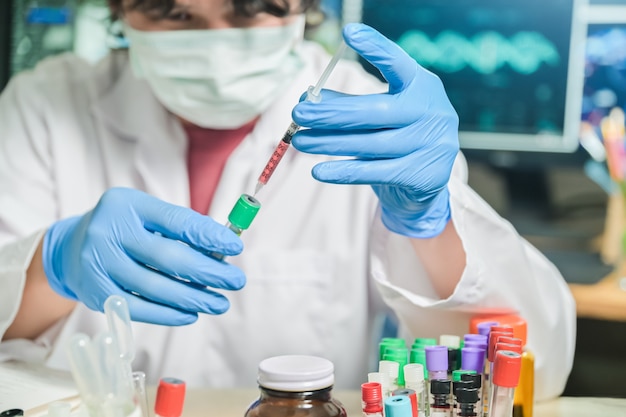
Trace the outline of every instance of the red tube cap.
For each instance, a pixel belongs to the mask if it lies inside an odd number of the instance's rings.
[[[509,388],[514,388],[518,385],[521,366],[521,355],[515,352],[504,350],[496,351],[493,372],[493,384],[499,386]]]
[[[523,347],[523,343],[521,339],[513,337],[508,337],[504,336],[499,338],[497,343],[504,343],[516,345],[522,347]]]
[[[508,325],[513,327],[515,337],[522,339],[524,346],[527,342],[527,324],[525,319],[517,315],[499,315],[496,314],[492,315],[483,315],[475,317],[470,320],[470,333],[478,333],[478,324],[485,322],[496,322],[502,325]]]
[[[508,343],[503,343],[502,339],[504,339],[505,338],[501,337],[496,345],[495,350],[496,352],[502,350],[510,351],[518,353],[521,355],[522,353],[522,346],[520,345]]]
[[[154,411],[157,416],[168,417],[180,417],[182,413],[185,395],[185,382],[179,379],[167,377],[160,380],[156,395]]]
[[[496,332],[509,333],[511,337],[513,337],[514,331],[513,327],[509,325],[501,324],[500,325],[496,325],[491,327],[491,332]]]
[[[382,404],[382,387],[380,383],[376,382],[370,382],[361,384],[361,388],[363,407],[363,411],[366,413],[375,413],[382,412],[383,408]]]
[[[494,362],[495,358],[495,349],[496,345],[498,342],[500,337],[510,337],[510,333],[492,331],[489,336],[489,340],[487,354],[487,358],[489,362]]]

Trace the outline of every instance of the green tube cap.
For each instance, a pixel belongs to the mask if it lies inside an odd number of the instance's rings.
[[[474,370],[453,370],[452,374],[453,382],[461,381],[461,375],[466,374],[476,374],[476,371]]]
[[[250,225],[258,212],[261,206],[260,202],[253,196],[246,194],[242,194],[231,211],[228,217],[229,222],[235,226],[243,230],[247,229]]]

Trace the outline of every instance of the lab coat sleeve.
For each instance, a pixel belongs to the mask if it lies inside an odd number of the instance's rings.
[[[4,333],[13,320],[20,305],[28,266],[45,229],[55,218],[55,199],[53,193],[53,183],[50,153],[47,141],[48,134],[43,115],[45,111],[45,101],[39,93],[41,87],[36,76],[29,72],[13,78],[0,97],[0,289],[0,337]]]
[[[466,251],[466,268],[453,294],[447,299],[438,298],[407,238],[390,232],[383,226],[379,215],[375,221],[372,245],[372,274],[383,298],[395,312],[406,337],[437,337],[442,334],[468,334],[470,318],[479,313],[498,314],[517,313],[527,320],[528,328],[527,346],[535,355],[535,398],[539,400],[555,397],[561,394],[572,366],[574,352],[576,314],[573,298],[558,269],[534,247],[519,235],[511,224],[500,216],[467,185],[465,175],[462,169],[451,177],[449,184],[452,219]],[[456,164],[464,164],[461,158]]]

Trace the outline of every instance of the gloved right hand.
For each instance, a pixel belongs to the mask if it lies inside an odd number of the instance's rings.
[[[206,255],[215,252],[230,256],[239,254],[242,250],[242,243],[238,236],[226,227],[190,209],[169,204],[137,190],[122,188],[113,188],[104,193],[95,208],[82,216],[73,217],[56,222],[45,233],[43,245],[43,267],[51,287],[62,296],[82,302],[92,310],[103,311],[104,302],[111,295],[121,295],[127,300],[132,320],[167,325],[183,325],[197,321],[198,313],[221,314],[229,308],[228,298],[212,289],[239,290],[245,285],[245,275],[236,267]]]

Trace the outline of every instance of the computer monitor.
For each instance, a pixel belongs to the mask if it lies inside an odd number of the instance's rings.
[[[12,76],[20,72],[34,67],[43,59],[49,56],[71,51],[91,62],[95,62],[107,53],[109,47],[118,47],[119,40],[108,33],[109,20],[107,3],[100,0],[82,0],[78,2],[67,1],[45,2],[14,0],[2,0],[0,4],[0,93]]]
[[[460,143],[463,148],[478,149],[547,152],[574,152],[578,147],[578,135],[583,77],[583,59],[585,27],[581,14],[584,4],[582,0],[424,0],[363,0],[362,21],[378,30],[396,42],[422,65],[439,76],[460,119]]]
[[[622,5],[613,4],[599,5],[590,8],[587,14],[588,26],[585,59],[585,80],[583,92],[582,119],[595,127],[601,136],[599,127],[602,120],[612,109],[616,107],[626,110],[626,0],[622,0]]]

